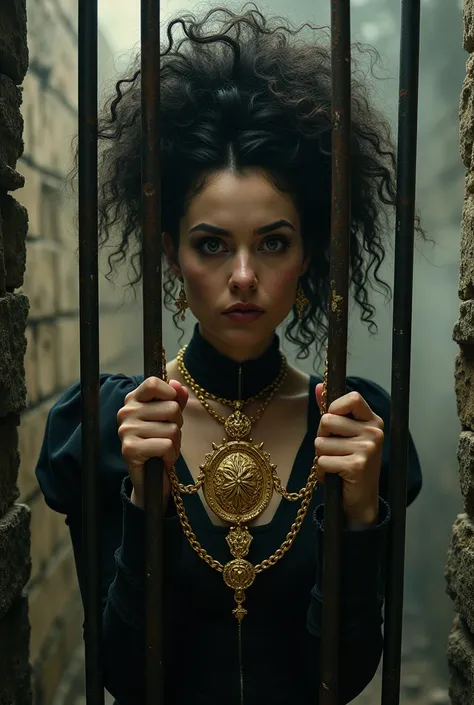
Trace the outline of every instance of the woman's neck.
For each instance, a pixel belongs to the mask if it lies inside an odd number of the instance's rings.
[[[233,345],[223,341],[210,331],[204,329],[199,322],[198,327],[199,335],[220,354],[238,364],[242,364],[251,360],[256,360],[264,355],[266,351],[270,348],[275,337],[274,331],[269,338],[248,344]]]
[[[196,383],[209,393],[216,396],[235,400],[239,398],[239,375],[241,379],[241,398],[246,399],[259,393],[276,379],[281,369],[282,359],[279,347],[279,338],[275,333],[259,356],[239,360],[240,355],[229,356],[220,350],[201,334],[198,324],[196,324],[192,337],[184,353],[184,363],[187,370]]]

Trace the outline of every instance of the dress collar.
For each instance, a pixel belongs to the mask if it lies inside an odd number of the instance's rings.
[[[234,400],[238,399],[239,366],[242,368],[242,399],[247,399],[259,393],[272,382],[276,379],[281,369],[282,361],[279,338],[276,333],[268,349],[258,358],[239,363],[218,352],[209,342],[204,339],[199,331],[199,325],[196,323],[192,337],[184,353],[184,363],[191,377],[207,392],[213,395]]]

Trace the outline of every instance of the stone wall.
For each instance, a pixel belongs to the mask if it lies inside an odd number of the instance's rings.
[[[26,260],[25,241],[28,220],[26,211],[10,194],[23,186],[23,179],[17,170],[17,162],[23,151],[23,119],[20,111],[22,96],[20,87],[25,76],[28,63],[26,35],[26,10],[24,0],[5,0],[0,11],[0,655],[0,705],[26,705],[31,702],[30,673],[28,658],[29,631],[27,598],[25,589],[30,573],[30,509],[24,504],[18,503],[17,477],[19,464],[18,443],[18,427],[21,413],[26,405],[26,393],[24,363],[26,344],[25,331],[28,313],[28,300],[23,294],[15,292],[22,286]]]
[[[71,166],[71,143],[77,131],[77,0],[27,0],[1,0],[0,21],[0,655],[0,705],[27,705],[33,696],[34,705],[49,705],[60,691],[67,697],[63,674],[70,672],[82,640],[82,612],[70,540],[63,517],[47,508],[36,482],[34,473],[48,411],[61,392],[79,379],[78,266],[75,224],[76,204],[74,193],[64,185]],[[105,371],[140,372],[141,327],[136,305],[124,302],[123,291],[101,280],[101,368]],[[100,36],[100,56],[111,52]],[[28,24],[29,71],[27,43]]]
[[[446,569],[447,591],[453,601],[457,614],[449,639],[448,656],[451,678],[450,694],[453,705],[474,705],[474,52],[474,0],[465,0],[463,12],[464,20],[464,49],[471,54],[467,61],[465,81],[463,87],[460,106],[460,141],[461,157],[466,168],[465,197],[463,210],[459,294],[461,301],[459,318],[455,326],[453,336],[459,347],[455,370],[455,380],[458,414],[462,429],[459,442],[458,453],[461,491],[464,503],[464,513],[458,516],[453,528]]]

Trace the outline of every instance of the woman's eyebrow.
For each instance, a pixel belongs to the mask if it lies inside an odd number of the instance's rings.
[[[232,232],[207,223],[199,223],[191,228],[189,232],[190,234],[196,231],[203,231],[214,235],[227,236],[231,236]],[[264,234],[283,227],[287,227],[295,231],[295,227],[288,221],[284,219],[280,219],[262,227],[257,229],[256,235]]]

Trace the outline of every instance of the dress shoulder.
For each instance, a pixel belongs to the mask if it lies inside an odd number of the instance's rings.
[[[67,514],[80,509],[81,499],[81,465],[82,447],[81,400],[80,381],[66,390],[53,405],[48,415],[42,446],[36,467],[36,476],[47,503],[53,510]],[[117,431],[117,413],[124,403],[125,396],[140,384],[144,377],[102,373],[100,377],[99,410],[100,440],[100,473],[102,497],[106,498],[114,494],[119,499],[121,482],[127,473],[121,453],[121,446]]]

